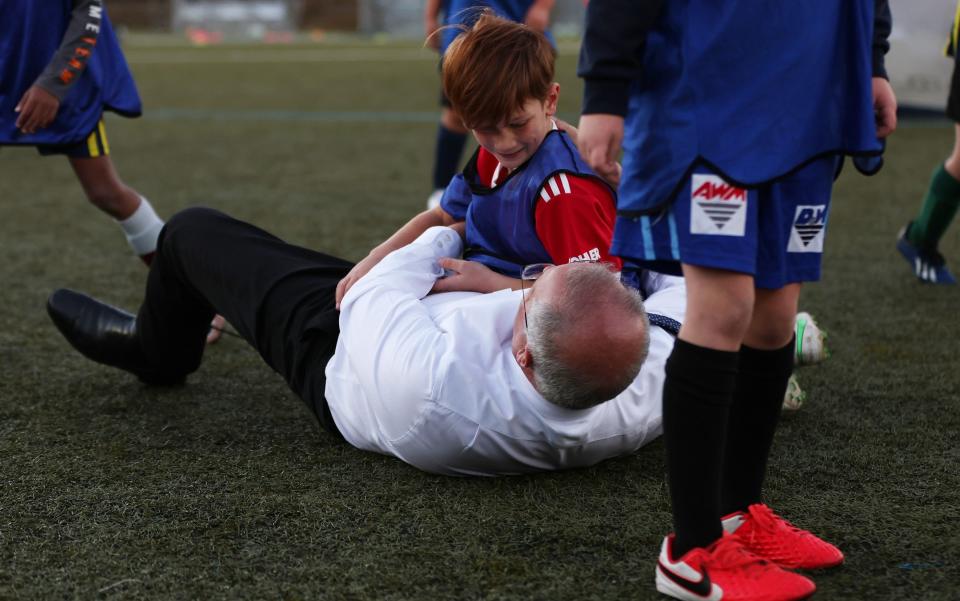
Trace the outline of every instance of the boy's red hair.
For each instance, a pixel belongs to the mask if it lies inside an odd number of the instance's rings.
[[[444,93],[467,128],[472,129],[497,125],[509,120],[529,99],[546,100],[554,75],[556,52],[544,35],[526,26],[497,16],[487,10],[449,46],[443,58],[442,75]]]

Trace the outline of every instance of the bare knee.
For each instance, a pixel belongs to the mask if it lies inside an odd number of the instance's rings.
[[[712,302],[700,303],[690,299],[681,337],[689,342],[710,348],[733,351],[738,349],[750,324],[752,304],[749,299],[741,300],[729,299],[723,303]]]
[[[718,350],[735,351],[739,349],[752,318],[755,296],[753,280],[749,275],[708,268],[703,268],[684,264],[684,273],[687,283],[688,306],[680,337],[690,343]]]
[[[754,348],[770,350],[780,348],[789,343],[793,335],[794,321],[797,309],[797,301],[799,294],[799,284],[791,284],[781,289],[775,290],[758,290],[752,320],[744,340],[745,344]]]

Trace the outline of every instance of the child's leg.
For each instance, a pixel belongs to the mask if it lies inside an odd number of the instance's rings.
[[[449,107],[443,106],[437,136],[433,174],[433,186],[435,190],[445,188],[453,177],[457,174],[460,160],[465,146],[468,132],[463,126],[454,112]]]
[[[794,332],[793,325],[800,289],[800,284],[790,284],[775,290],[757,289],[753,317],[739,352],[739,372],[731,409],[723,462],[721,515],[744,510],[750,505],[761,502],[761,493],[769,452],[780,415],[784,395],[793,366],[794,346]]]
[[[936,249],[939,241],[949,226],[960,205],[960,125],[955,125],[955,143],[953,151],[944,164],[937,167],[933,174],[919,215],[912,223],[907,234],[908,240],[916,247],[922,249]]]
[[[686,317],[677,342],[667,363],[663,397],[663,416],[668,476],[676,536],[671,553],[678,558],[692,548],[708,546],[721,536],[720,501],[723,450],[726,443],[728,418],[736,381],[739,349],[750,324],[754,298],[753,278],[745,274],[684,264],[688,303]]]
[[[138,193],[121,181],[108,155],[102,155],[97,157],[69,157],[70,164],[79,180],[89,201],[101,210],[117,220],[122,220],[131,216],[140,205],[141,199]]]
[[[145,257],[151,256],[156,248],[156,239],[164,223],[157,215],[148,201],[121,181],[108,155],[101,155],[96,157],[69,157],[70,162],[90,202],[118,221],[131,247],[138,256]]]

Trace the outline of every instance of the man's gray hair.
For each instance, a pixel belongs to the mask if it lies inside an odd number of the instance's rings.
[[[621,284],[616,274],[601,264],[585,264],[567,272],[563,292],[555,302],[536,301],[527,307],[528,332],[528,346],[533,359],[534,382],[538,390],[545,399],[557,405],[572,409],[584,409],[614,398],[632,383],[646,358],[649,346],[649,325],[642,299],[638,292]],[[625,320],[642,320],[642,335],[611,347],[602,331],[597,332],[597,348],[590,350],[623,364],[601,373],[583,367],[571,356],[569,344],[575,333],[583,334],[582,328],[593,329],[599,312],[620,316]]]

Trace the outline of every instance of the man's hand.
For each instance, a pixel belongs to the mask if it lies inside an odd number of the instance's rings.
[[[19,115],[16,122],[16,127],[26,134],[33,134],[39,129],[45,128],[55,119],[60,103],[57,98],[39,86],[34,85],[28,89],[14,109]]]
[[[577,144],[581,154],[591,168],[615,188],[619,185],[621,166],[617,161],[621,148],[624,130],[624,118],[618,115],[604,114],[590,114],[581,116],[577,138]]]
[[[546,31],[549,26],[550,14],[550,9],[540,3],[534,3],[529,9],[525,16],[524,24],[534,30],[542,33]]]
[[[897,101],[893,90],[890,84],[886,79],[879,77],[872,77],[872,90],[873,104],[876,122],[877,137],[881,139],[885,138],[891,134],[896,129],[897,123]]]
[[[520,281],[500,274],[477,262],[450,258],[444,258],[438,262],[441,268],[455,272],[451,275],[437,280],[431,292],[436,293],[442,292],[467,291],[486,293],[514,287]]]
[[[381,261],[383,257],[372,253],[355,265],[347,275],[338,283],[335,294],[335,306],[338,311],[343,298],[351,287]]]

